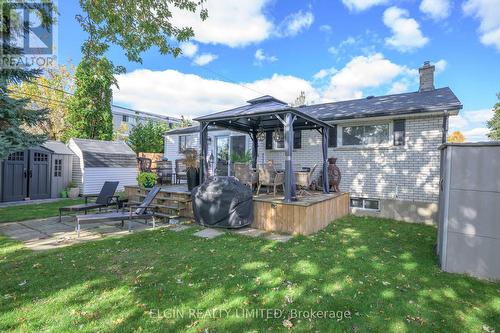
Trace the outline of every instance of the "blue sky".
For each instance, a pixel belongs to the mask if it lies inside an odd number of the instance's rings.
[[[208,0],[209,19],[202,23],[196,16],[180,12],[174,14],[176,23],[194,27],[196,35],[192,41],[181,45],[185,53],[177,58],[161,55],[154,48],[143,55],[143,64],[128,62],[120,48],[111,46],[108,56],[115,64],[126,66],[127,74],[118,77],[120,88],[115,90],[114,103],[141,110],[176,116],[195,116],[221,110],[243,104],[247,100],[266,93],[291,103],[304,90],[309,104],[418,90],[418,68],[427,59],[436,65],[435,86],[439,87],[450,86],[465,106],[460,115],[451,120],[451,127],[462,131],[468,141],[484,140],[486,131],[484,122],[492,115],[491,110],[500,86],[500,0],[400,0],[315,0],[311,1],[257,0],[252,1]],[[80,47],[85,36],[74,17],[80,10],[77,1],[59,1],[58,59],[61,64],[69,60],[76,64],[81,58]]]

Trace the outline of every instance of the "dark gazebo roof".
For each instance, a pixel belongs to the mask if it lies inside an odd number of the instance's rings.
[[[282,126],[281,121],[275,116],[280,116],[286,113],[291,113],[297,117],[294,123],[294,128],[299,129],[311,129],[325,127],[330,127],[330,125],[318,119],[300,111],[296,108],[291,107],[285,103],[271,96],[268,95],[247,101],[249,104],[232,109],[196,118],[196,121],[207,123],[214,126],[218,126],[246,132],[250,132],[253,130],[273,130],[278,127]]]

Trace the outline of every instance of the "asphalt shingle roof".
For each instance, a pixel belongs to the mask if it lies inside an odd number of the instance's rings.
[[[459,100],[450,88],[446,87],[430,91],[405,93],[352,100],[321,104],[300,107],[297,109],[308,115],[319,119],[325,121],[392,115],[399,115],[447,110],[457,110],[463,108]]]
[[[83,154],[84,163],[85,167],[117,167],[132,168],[137,166],[136,154],[127,144],[122,141],[104,141],[84,139],[73,139],[76,144],[81,150]]]

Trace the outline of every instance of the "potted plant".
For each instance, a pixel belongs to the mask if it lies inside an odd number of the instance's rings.
[[[74,199],[78,197],[79,195],[79,189],[75,182],[71,181],[70,181],[68,185],[67,192],[67,196],[70,198]]]
[[[138,175],[137,179],[139,186],[143,187],[144,188],[151,188],[155,185],[157,181],[157,177],[156,173],[150,172],[142,172]]]
[[[196,150],[192,149],[186,149],[184,152],[186,169],[187,177],[188,190],[191,191],[195,187],[199,185],[199,167],[198,154]]]

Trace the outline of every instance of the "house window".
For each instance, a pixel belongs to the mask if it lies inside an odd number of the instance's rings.
[[[178,152],[181,153],[183,153],[186,149],[194,147],[193,146],[193,136],[189,135],[182,135],[180,136],[179,137],[179,148]]]
[[[380,208],[380,204],[379,200],[362,198],[351,198],[350,201],[350,206],[351,208],[355,208],[369,210],[377,210],[377,212]]]
[[[62,175],[62,159],[55,159],[54,162],[54,177],[61,177]]]
[[[273,137],[273,149],[278,150],[282,149],[281,150],[285,148],[284,142],[284,138],[281,138],[281,140],[275,140]]]
[[[125,115],[122,115],[122,122],[123,122],[127,123],[129,120],[129,116]]]
[[[383,124],[366,125],[358,126],[343,126],[340,132],[341,138],[340,136],[341,146],[355,146],[374,145],[389,144],[390,140],[392,127],[390,123],[385,123]]]

